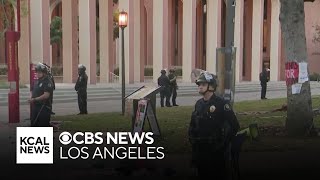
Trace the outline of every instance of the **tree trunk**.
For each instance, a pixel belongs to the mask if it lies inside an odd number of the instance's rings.
[[[286,62],[296,62],[298,63],[303,62],[307,62],[307,51],[306,47],[305,26],[304,0],[280,0],[281,4],[280,15],[281,29],[285,47],[286,58],[287,56]],[[288,106],[287,113],[286,128],[290,136],[300,136],[308,134],[313,126],[313,117],[311,96],[310,89],[310,85],[309,81],[303,83],[301,89],[300,94],[292,94],[292,89],[291,85],[287,87],[287,102]]]

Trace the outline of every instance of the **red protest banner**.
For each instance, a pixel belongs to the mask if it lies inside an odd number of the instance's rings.
[[[285,67],[286,83],[287,86],[291,86],[291,85],[296,83],[298,82],[299,72],[299,67],[298,63],[294,62],[286,62]]]

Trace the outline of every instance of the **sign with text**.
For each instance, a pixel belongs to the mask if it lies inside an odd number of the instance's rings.
[[[286,62],[285,67],[286,83],[287,86],[291,86],[291,85],[296,83],[298,82],[299,72],[299,67],[298,63],[294,62]]]
[[[136,114],[135,119],[133,130],[133,132],[135,132],[142,133],[145,120],[147,119],[154,135],[160,135],[160,129],[158,124],[157,119],[154,113],[154,111],[151,105],[147,99],[142,99],[138,101],[138,106]]]

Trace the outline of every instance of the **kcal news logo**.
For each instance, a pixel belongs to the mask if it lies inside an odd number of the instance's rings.
[[[17,131],[16,158],[16,163],[19,164],[53,164],[53,128],[51,127],[17,127]]]

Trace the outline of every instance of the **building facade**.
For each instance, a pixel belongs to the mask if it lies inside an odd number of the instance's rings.
[[[124,31],[125,78],[127,83],[141,82],[145,81],[145,69],[152,69],[153,73],[152,80],[156,80],[160,74],[159,70],[174,67],[182,70],[182,82],[191,82],[190,76],[193,69],[202,69],[216,74],[216,48],[224,47],[225,41],[226,8],[223,0],[115,0],[21,0],[24,13],[21,17],[21,38],[19,42],[19,64],[21,81],[25,83],[29,82],[29,63],[45,62],[53,66],[63,69],[61,81],[67,83],[75,82],[77,75],[77,67],[78,63],[84,64],[87,68],[90,84],[111,82],[117,69],[121,69],[121,36],[114,38],[114,12],[125,10],[128,14],[128,25]],[[271,81],[285,80],[285,60],[284,45],[281,39],[281,29],[279,20],[280,6],[279,0],[236,0],[234,42],[234,46],[237,48],[235,66],[236,82],[243,81],[258,81],[260,72],[264,66],[269,67],[271,71],[270,75]],[[317,33],[316,27],[320,24],[320,15],[316,12],[320,7],[320,0],[313,2],[305,2],[305,16],[306,34],[309,68],[310,74],[320,72],[319,53],[319,44],[314,40]],[[50,25],[52,20],[56,15],[62,18],[62,39],[61,44],[50,44]],[[4,64],[4,40],[0,41],[0,64]],[[6,6],[6,10],[12,8],[16,12],[13,6]],[[0,30],[5,26],[0,24]],[[10,21],[15,21],[12,17]]]

